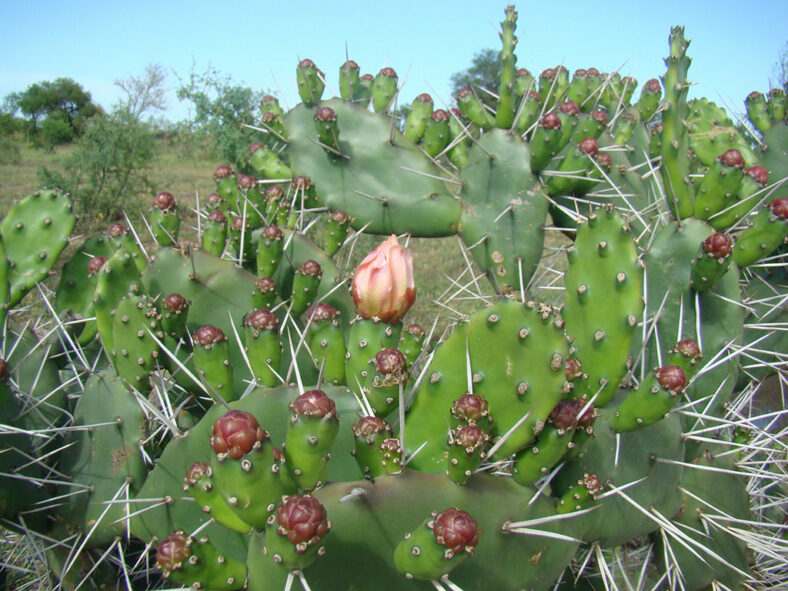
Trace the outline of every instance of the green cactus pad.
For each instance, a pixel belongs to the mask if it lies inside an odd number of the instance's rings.
[[[132,521],[132,532],[143,540],[155,536],[160,539],[179,527],[191,532],[209,519],[198,504],[182,498],[183,477],[194,462],[209,462],[215,455],[209,442],[214,421],[225,413],[227,409],[215,404],[189,432],[187,437],[172,439],[138,495],[142,498],[161,498],[170,495],[172,502],[135,516]],[[241,400],[231,403],[231,408],[249,412],[258,417],[262,428],[269,432],[272,444],[279,446],[285,441],[287,427],[291,413],[288,405],[298,394],[297,388],[280,386],[276,388],[257,388]],[[329,481],[351,481],[361,478],[361,471],[349,452],[356,447],[351,427],[359,408],[355,399],[346,389],[320,386],[335,402],[343,428],[339,432],[333,448],[333,459],[329,464]],[[246,560],[246,543],[242,537],[223,528],[211,525],[206,532],[222,550],[241,560]]]
[[[146,296],[130,294],[121,299],[113,313],[112,336],[114,347],[113,363],[119,376],[132,387],[143,393],[147,393],[150,388],[148,376],[156,367],[160,353],[158,344],[154,340],[150,333],[154,334],[159,340],[164,338],[158,319],[158,310]]]
[[[44,279],[56,263],[60,254],[65,247],[76,222],[70,199],[60,191],[42,190],[30,195],[12,206],[0,224],[0,232],[8,261],[8,279],[10,283],[9,307],[13,306],[40,281]]]
[[[63,267],[55,297],[54,306],[59,315],[67,311],[79,318],[88,318],[93,317],[95,313],[93,299],[98,280],[98,273],[89,273],[89,267],[92,257],[99,256],[109,259],[116,250],[116,246],[104,236],[100,236],[86,239],[68,262]],[[84,324],[75,331],[78,336],[80,344],[87,344],[96,334],[98,329],[95,320],[86,320]]]
[[[682,472],[682,467],[668,463],[663,463],[657,460],[683,461],[684,451],[679,416],[674,414],[650,427],[616,436],[608,422],[614,411],[603,408],[594,425],[596,436],[589,441],[582,457],[564,465],[552,481],[554,494],[561,494],[572,487],[587,474],[595,474],[600,482],[620,488],[642,478],[646,479],[623,490],[624,494],[648,512],[652,507],[665,516],[672,516],[679,508],[681,497],[678,487]],[[658,526],[653,519],[636,508],[620,495],[614,494],[597,501],[598,508],[579,518],[583,528],[583,540],[589,543],[597,540],[603,548],[620,544],[635,537],[656,530]],[[623,392],[616,400],[623,398]]]
[[[308,172],[318,191],[323,204],[332,209],[340,209],[351,216],[354,229],[366,226],[366,232],[385,234],[408,232],[415,236],[446,236],[456,232],[459,215],[459,203],[451,194],[444,184],[432,177],[441,176],[440,172],[420,150],[393,128],[388,118],[368,112],[354,105],[336,99],[322,103],[336,111],[340,130],[340,147],[347,158],[338,158],[326,154],[317,143],[311,111],[302,107],[295,108],[288,114],[287,123],[290,157],[294,169]]]
[[[411,460],[417,469],[429,472],[445,471],[445,445],[449,415],[454,401],[469,389],[466,371],[466,351],[470,359],[473,391],[487,398],[490,414],[495,418],[493,438],[503,436],[527,414],[527,418],[518,426],[495,455],[502,457],[509,455],[524,447],[534,439],[555,405],[564,395],[563,359],[568,355],[568,344],[562,332],[563,325],[549,306],[532,303],[527,305],[505,300],[492,307],[479,311],[471,317],[469,323],[456,328],[454,334],[437,348],[424,380],[406,418],[406,446],[410,452],[425,444],[424,448]]]
[[[132,255],[123,250],[118,250],[112,256],[102,267],[98,274],[98,279],[93,300],[98,331],[105,349],[110,356],[114,356],[113,321],[113,313],[116,307],[123,297],[130,293],[139,294],[142,290],[142,283],[139,272]]]
[[[529,505],[533,491],[506,480],[485,475],[477,476],[464,486],[458,486],[443,475],[432,475],[406,470],[402,475],[377,477],[374,482],[363,481],[328,484],[313,495],[325,506],[333,527],[326,539],[326,558],[315,562],[306,573],[311,586],[317,591],[348,588],[367,589],[371,587],[393,591],[425,590],[434,588],[427,582],[409,581],[394,569],[394,549],[407,532],[415,530],[427,514],[453,507],[466,511],[476,519],[481,532],[474,557],[453,569],[449,579],[466,591],[482,591],[486,590],[517,591],[524,589],[543,591],[552,588],[565,563],[573,554],[576,544],[570,541],[552,539],[532,534],[502,533],[502,525],[554,514],[554,503],[542,498]],[[570,537],[577,536],[577,520],[570,519],[537,526],[533,528]],[[357,489],[363,490],[363,496],[343,502],[339,500]],[[358,558],[358,539],[364,539],[365,554],[363,561]],[[353,569],[336,569],[336,563],[353,565]]]
[[[470,248],[474,258],[500,293],[519,291],[528,282],[542,254],[543,238],[543,227],[547,212],[547,201],[535,176],[522,163],[529,160],[528,146],[518,138],[501,130],[495,130],[484,136],[470,151],[468,165],[460,172],[464,185],[460,195],[464,203],[459,225],[459,232],[466,245]]]
[[[740,306],[739,275],[734,265],[713,288],[703,293],[696,293],[690,286],[691,262],[697,253],[698,245],[714,231],[704,222],[690,219],[680,223],[673,223],[659,229],[644,259],[648,277],[647,305],[644,315],[650,324],[659,310],[657,328],[658,336],[645,343],[635,342],[630,353],[637,359],[642,355],[641,349],[645,346],[645,355],[641,364],[645,372],[660,365],[660,358],[667,360],[669,350],[678,339],[693,338],[700,344],[705,361],[713,359],[732,342],[739,342],[745,310]],[[691,400],[706,398],[692,411],[716,414],[732,392],[738,371],[738,361],[734,358],[723,362],[713,369],[697,376],[685,394]],[[690,427],[696,419],[687,419]],[[699,324],[701,335],[695,334]]]
[[[90,429],[73,430],[66,441],[75,443],[62,453],[60,469],[72,475],[73,490],[89,487],[91,492],[68,497],[57,511],[57,527],[72,528],[85,534],[94,529],[88,543],[91,548],[109,543],[117,536],[123,536],[129,523],[123,517],[139,508],[134,502],[106,504],[107,501],[133,499],[145,480],[147,474],[139,446],[145,435],[145,417],[137,402],[114,371],[106,370],[89,377],[75,409],[74,426],[94,426]]]
[[[745,479],[735,474],[711,471],[707,468],[719,468],[725,470],[736,470],[729,457],[716,458],[707,450],[692,462],[693,466],[685,469],[682,484],[683,493],[680,512],[672,519],[681,529],[682,533],[696,542],[692,547],[700,557],[690,552],[683,544],[668,536],[671,541],[670,556],[676,559],[674,565],[679,568],[686,590],[704,589],[715,580],[731,589],[738,588],[744,578],[743,573],[749,573],[748,549],[743,540],[715,526],[736,527],[736,521],[729,524],[729,520],[752,520]],[[664,572],[666,552],[664,536],[655,535],[655,554],[660,570]],[[710,524],[706,516],[719,518]]]
[[[565,276],[567,296],[565,305],[562,312],[576,357],[582,362],[583,371],[589,378],[575,381],[575,394],[597,395],[595,406],[605,406],[628,371],[628,355],[643,308],[643,269],[638,258],[636,246],[629,234],[624,220],[610,210],[601,210],[578,229],[574,247],[569,256],[570,264]]]

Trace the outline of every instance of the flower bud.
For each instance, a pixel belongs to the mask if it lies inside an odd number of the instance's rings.
[[[411,252],[407,249],[399,246],[396,236],[392,235],[361,262],[356,271],[351,284],[351,291],[358,314],[366,319],[377,318],[388,324],[397,324],[415,301],[415,285]]]

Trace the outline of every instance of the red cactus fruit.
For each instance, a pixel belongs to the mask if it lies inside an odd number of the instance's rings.
[[[110,238],[119,238],[126,234],[129,230],[129,228],[123,224],[119,223],[111,225],[107,232]]]
[[[599,152],[595,157],[596,162],[601,166],[607,170],[609,170],[612,166],[612,158],[610,154],[606,152]]]
[[[343,64],[342,69],[351,69],[357,71],[361,70],[360,69],[359,65],[353,60],[348,60]]]
[[[730,256],[732,249],[732,239],[727,235],[720,232],[716,232],[705,239],[702,244],[702,247],[705,252],[716,259],[722,259]]]
[[[383,375],[387,375],[398,376],[407,373],[407,362],[403,353],[395,348],[383,348],[375,356],[375,367],[377,372]]]
[[[317,418],[319,419],[336,417],[337,413],[334,401],[324,392],[320,390],[311,390],[299,395],[294,401],[289,404],[289,408],[294,415]]]
[[[238,188],[247,190],[255,187],[257,183],[256,179],[252,176],[242,174],[237,176],[237,184]]]
[[[649,92],[652,93],[661,92],[661,85],[658,79],[654,78],[647,80],[643,87]]]
[[[666,390],[675,393],[682,391],[685,387],[687,382],[685,373],[679,366],[664,366],[657,369],[656,372],[657,379],[660,385]]]
[[[266,191],[266,196],[268,200],[272,201],[277,200],[284,195],[284,190],[278,185],[271,185]]]
[[[459,446],[466,450],[469,454],[484,446],[491,437],[476,424],[462,424],[455,428],[451,433],[451,440],[454,444]]]
[[[226,165],[218,166],[215,171],[213,176],[215,180],[219,180],[225,177],[232,175],[233,171],[231,167]]]
[[[327,520],[327,513],[325,507],[313,497],[308,495],[291,495],[283,500],[269,520],[277,524],[276,532],[286,537],[289,541],[296,546],[296,552],[304,552],[307,547],[317,545],[322,537],[326,535],[332,526]]]
[[[558,116],[554,113],[548,113],[541,119],[540,124],[543,127],[549,129],[561,129],[561,122]]]
[[[569,382],[576,380],[582,376],[582,365],[581,361],[575,358],[567,358],[565,362],[565,377]]]
[[[194,343],[204,347],[208,347],[213,344],[228,340],[226,336],[222,330],[212,325],[203,325],[194,333],[193,338]]]
[[[264,442],[268,437],[268,433],[261,428],[256,418],[248,412],[237,410],[230,410],[214,422],[210,442],[215,454],[226,454],[234,460],[239,460],[253,449],[255,445]]]
[[[598,141],[594,138],[587,138],[578,143],[578,149],[582,152],[588,155],[595,156],[598,152]]]
[[[744,159],[741,154],[737,149],[732,148],[727,150],[722,154],[718,158],[723,164],[729,167],[733,167],[743,169],[745,165]]]
[[[215,223],[223,224],[227,221],[226,217],[222,211],[217,208],[209,213],[207,219],[212,222],[217,222]]]
[[[301,175],[296,177],[293,181],[293,188],[297,191],[305,191],[311,189],[314,185],[314,184],[310,177],[305,176]],[[320,121],[329,121],[336,120],[336,114],[335,112],[332,119],[320,119],[316,114],[316,118]],[[327,109],[333,112],[332,109],[324,108],[318,109],[318,115],[325,109]]]
[[[454,401],[451,411],[451,414],[459,420],[476,422],[489,415],[488,404],[486,399],[479,395],[470,393],[467,393]]]
[[[371,416],[366,416],[360,418],[352,427],[353,433],[356,438],[368,438],[378,433],[387,432],[391,432],[391,427],[385,420],[379,417]]]
[[[590,112],[590,117],[606,126],[608,122],[608,117],[607,112],[600,110]]]
[[[273,225],[269,225],[263,229],[262,234],[266,240],[273,241],[280,241],[283,239],[284,235],[281,229],[277,226]]]
[[[182,530],[178,529],[169,535],[158,545],[155,566],[162,570],[166,575],[180,568],[183,562],[187,560],[191,553],[189,536]]]
[[[88,276],[91,276],[99,272],[104,265],[107,261],[105,257],[98,255],[91,258],[88,264]]]
[[[449,508],[435,516],[431,527],[437,543],[444,546],[454,555],[466,552],[472,554],[479,540],[480,531],[476,520],[466,512],[456,508]]]
[[[559,112],[572,116],[576,116],[579,112],[579,108],[575,102],[570,100],[567,100],[558,107]]]
[[[430,114],[430,118],[432,121],[439,122],[449,121],[449,115],[446,111],[441,109],[437,109]]]
[[[788,198],[777,198],[770,202],[768,206],[769,208],[776,217],[781,220],[788,220]]]
[[[337,117],[336,112],[332,109],[328,107],[323,107],[318,109],[313,119],[319,122],[332,122],[337,121]]]
[[[305,315],[308,322],[316,323],[337,318],[341,314],[338,310],[329,304],[324,302],[319,302],[310,307],[307,311]]]
[[[701,357],[701,353],[699,345],[694,339],[684,339],[684,340],[677,342],[674,348],[676,352],[685,357],[695,360]]]
[[[432,97],[427,93],[423,93],[419,95],[413,100],[415,100],[424,103],[428,103],[431,105],[435,104],[434,103]]]
[[[279,321],[278,317],[270,311],[262,309],[255,309],[244,318],[244,325],[259,331],[263,331],[267,330],[274,331],[278,330]]]
[[[185,297],[178,293],[173,293],[164,297],[162,305],[166,311],[177,314],[182,313],[188,306],[188,302]]]
[[[255,288],[261,293],[267,293],[275,291],[276,287],[274,280],[267,277],[263,277],[256,280],[255,284]]]
[[[415,323],[410,323],[405,329],[407,333],[411,335],[416,337],[424,335],[425,331],[419,324]]]
[[[350,218],[347,213],[341,210],[334,210],[330,215],[331,219],[338,224],[343,225],[349,222]]]
[[[165,211],[170,210],[175,208],[176,204],[174,196],[170,193],[166,192],[160,192],[155,196],[153,203],[153,207]]]
[[[320,277],[322,274],[322,269],[320,265],[316,261],[312,260],[308,260],[300,265],[299,270],[300,274],[305,276]]]
[[[194,462],[188,469],[184,478],[184,483],[187,487],[196,485],[204,476],[211,476],[211,470],[209,462]]]
[[[385,67],[381,69],[379,73],[380,75],[396,79],[398,78],[397,74],[393,68],[387,67]]]
[[[755,180],[755,181],[764,186],[768,183],[768,173],[767,169],[761,166],[755,166],[751,167],[744,170],[744,174],[749,176]]]

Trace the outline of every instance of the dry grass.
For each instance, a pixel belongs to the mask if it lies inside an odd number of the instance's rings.
[[[438,316],[438,330],[443,329],[454,320],[479,308],[481,303],[473,298],[470,289],[488,295],[492,293],[489,283],[482,277],[470,287],[462,287],[481,275],[479,268],[474,265],[469,269],[461,250],[460,240],[455,237],[410,239],[408,243],[414,254],[414,268],[418,292],[416,304],[406,318],[406,322],[417,322],[428,329]],[[173,194],[180,205],[183,217],[182,236],[188,240],[196,240],[196,233],[191,229],[196,226],[194,211],[197,195],[202,201],[215,189],[212,173],[221,162],[198,155],[190,155],[180,148],[161,142],[150,176],[156,191],[167,191]],[[0,164],[0,215],[4,215],[12,203],[35,191],[38,187],[37,171],[42,166],[53,167],[73,150],[71,146],[59,147],[52,152],[21,145],[21,161],[17,164]],[[349,274],[358,262],[384,238],[380,236],[361,236],[354,248],[353,256],[345,271]],[[106,229],[113,220],[82,220],[81,227],[91,234]],[[149,208],[151,195],[141,195],[131,201],[131,209],[144,212]],[[135,219],[135,225],[144,241],[152,245],[153,241],[141,222]],[[547,248],[563,243],[561,237],[552,233],[547,236]],[[437,304],[436,300],[445,301],[449,295],[454,295],[449,306]],[[68,251],[61,258],[67,261]]]

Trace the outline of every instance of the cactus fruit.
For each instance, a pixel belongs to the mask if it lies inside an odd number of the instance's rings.
[[[48,564],[23,570],[44,573],[39,588],[193,588],[260,591],[291,589],[499,589],[503,591],[582,588],[683,589],[777,588],[785,581],[785,410],[765,393],[785,379],[787,146],[784,90],[746,99],[758,146],[753,147],[722,110],[706,99],[687,100],[689,58],[682,28],[671,30],[665,76],[647,81],[635,100],[636,80],[619,72],[551,67],[536,78],[515,62],[517,10],[507,6],[501,28],[500,74],[482,103],[473,87],[438,110],[426,93],[418,96],[405,123],[395,115],[399,79],[391,67],[372,78],[350,60],[339,68],[339,98],[324,96],[331,86],[311,60],[300,61],[296,75],[301,103],[285,113],[273,97],[263,98],[256,123],[267,131],[236,171],[223,165],[214,171],[215,191],[198,209],[196,241],[170,193],[157,194],[149,224],[159,246],[144,250],[133,227],[118,224],[74,247],[64,266],[57,263],[75,223],[68,196],[44,190],[12,207],[0,226],[0,438],[0,517],[15,542],[0,545],[5,564],[28,546]],[[456,235],[465,269],[438,297],[439,318],[412,322],[418,280],[408,240]],[[383,243],[363,258],[359,234],[381,234]],[[0,574],[0,583],[20,587],[12,564]],[[450,250],[442,245],[431,269],[442,269]],[[54,268],[60,282],[45,281]]]

